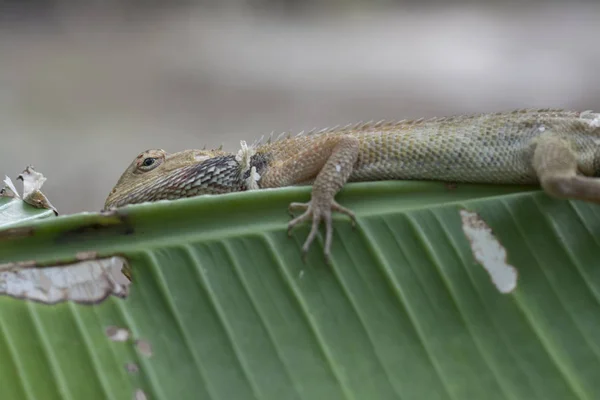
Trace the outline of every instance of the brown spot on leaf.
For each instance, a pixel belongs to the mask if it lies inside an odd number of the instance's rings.
[[[18,239],[30,236],[33,236],[34,232],[34,227],[16,227],[14,228],[10,228],[4,229],[0,231],[0,241],[5,240],[9,240]]]
[[[149,357],[152,355],[152,350],[150,342],[147,341],[142,339],[135,340],[135,344],[138,350],[141,354],[146,356]]]
[[[130,373],[136,373],[139,371],[139,367],[137,364],[133,363],[126,363],[125,366],[126,371]]]
[[[95,214],[93,220],[85,223],[63,232],[55,239],[58,244],[78,242],[83,242],[101,237],[111,237],[117,235],[129,235],[134,233],[133,227],[129,221],[128,214],[120,210],[113,210],[111,211],[102,211]]]

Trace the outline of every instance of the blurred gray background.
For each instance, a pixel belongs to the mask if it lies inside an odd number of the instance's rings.
[[[524,107],[558,107],[600,111],[600,2],[562,1],[401,1],[345,0],[311,1],[290,0],[150,1],[74,1],[17,0],[0,2],[0,174],[14,179],[29,163],[48,177],[43,190],[61,213],[100,210],[110,189],[139,151],[159,147],[171,152],[205,146],[237,150],[240,138],[251,141],[272,131],[298,131],[366,120],[398,119],[505,110]]]

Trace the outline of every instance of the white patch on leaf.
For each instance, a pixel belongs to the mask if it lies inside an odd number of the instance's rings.
[[[477,213],[464,210],[460,210],[460,214],[462,221],[462,229],[469,241],[473,255],[478,262],[484,267],[491,277],[492,282],[501,293],[510,293],[516,288],[518,275],[516,269],[506,261],[507,257],[507,252],[494,235],[491,229],[487,224]]]
[[[128,340],[130,336],[130,334],[129,330],[115,326],[110,326],[106,328],[105,333],[110,340],[117,342],[124,342]]]
[[[0,267],[0,294],[4,294],[12,297],[33,300],[48,304],[52,304],[69,300],[80,303],[95,303],[103,300],[110,295],[121,297],[127,297],[130,281],[123,272],[126,262],[121,256],[102,259],[83,261],[72,264],[41,268],[34,265],[27,267],[17,264],[5,264]]]

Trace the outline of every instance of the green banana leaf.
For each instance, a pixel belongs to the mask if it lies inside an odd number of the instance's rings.
[[[353,229],[347,218],[336,214],[331,263],[324,262],[322,236],[313,245],[303,262],[301,248],[310,227],[302,225],[287,237],[288,202],[309,200],[310,188],[300,187],[203,197],[130,206],[111,213],[85,213],[18,223],[0,232],[0,290],[8,274],[72,267],[71,263],[92,262],[116,256],[126,260],[131,282],[127,296],[110,295],[94,301],[59,301],[52,304],[11,295],[0,296],[0,399],[351,399],[600,399],[600,206],[579,202],[550,199],[536,188],[408,182],[350,183],[338,197],[338,201],[356,212],[359,224]],[[508,285],[493,274],[515,271]]]
[[[51,217],[55,216],[54,211],[49,209],[41,209],[32,207],[19,198],[10,198],[6,197],[4,198],[0,197],[0,229],[13,225],[27,221]]]

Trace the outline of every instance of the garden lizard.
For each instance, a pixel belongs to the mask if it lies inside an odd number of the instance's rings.
[[[316,236],[321,222],[325,223],[325,257],[329,257],[332,239],[332,211],[347,214],[355,225],[354,212],[336,203],[335,196],[347,182],[383,180],[433,180],[458,183],[519,184],[540,185],[545,192],[555,197],[600,202],[600,164],[600,113],[569,111],[554,109],[523,109],[508,112],[404,121],[368,123],[260,141],[249,147],[242,141],[242,148],[237,154],[216,150],[186,150],[171,155],[160,149],[144,151],[136,157],[122,175],[106,200],[105,210],[129,204],[212,194],[307,184],[312,184],[311,200],[305,203],[290,203],[289,210],[304,210],[302,214],[289,222],[288,233],[296,225],[310,220],[312,226],[302,250],[305,255]]]

